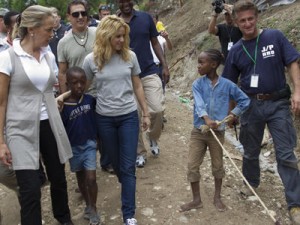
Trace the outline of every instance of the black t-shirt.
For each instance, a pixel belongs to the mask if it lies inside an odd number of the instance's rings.
[[[238,40],[240,40],[242,36],[242,34],[238,27],[232,26],[230,26],[226,24],[219,24],[217,25],[218,31],[219,32],[215,35],[219,37],[220,45],[221,43],[222,52],[226,60],[228,53],[228,43],[232,41],[234,45]]]
[[[63,24],[61,24],[60,28],[55,31],[54,30],[54,35],[50,42],[49,41],[49,45],[51,49],[51,50],[55,56],[56,62],[58,66],[57,53],[57,46],[60,39],[64,37],[64,36],[67,31],[67,26],[66,26]]]

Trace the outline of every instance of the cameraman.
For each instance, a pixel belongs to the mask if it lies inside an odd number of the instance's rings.
[[[208,27],[208,32],[215,35],[219,37],[219,39],[221,46],[222,53],[224,56],[224,60],[225,58],[225,61],[229,51],[233,44],[235,44],[242,36],[242,34],[238,27],[234,25],[234,23],[231,15],[232,11],[232,5],[224,4],[222,4],[218,3],[220,4],[215,4],[215,6],[213,14],[212,14],[210,23]],[[221,13],[224,14],[225,19],[225,23],[219,24],[217,26],[217,19],[219,15]],[[217,12],[215,11],[220,12],[220,13],[215,13]],[[215,1],[219,1],[221,0],[217,0]]]

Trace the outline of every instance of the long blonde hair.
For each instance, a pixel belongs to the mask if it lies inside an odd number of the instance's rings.
[[[44,19],[50,17],[48,16],[53,16],[53,12],[50,8],[38,5],[34,5],[25,9],[19,16],[16,21],[14,28],[13,34],[13,38],[17,37],[18,36],[21,40],[25,38],[25,37],[28,33],[28,28],[33,27],[39,27],[43,25]]]
[[[110,60],[114,52],[111,44],[111,40],[115,37],[119,29],[122,27],[125,29],[125,33],[124,42],[123,46],[121,50],[117,52],[125,62],[130,60],[129,36],[130,29],[128,25],[124,21],[123,19],[114,15],[109,15],[102,19],[96,30],[96,37],[93,50],[94,56],[94,61],[100,71],[106,63]]]

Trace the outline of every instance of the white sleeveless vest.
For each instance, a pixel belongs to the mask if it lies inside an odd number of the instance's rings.
[[[47,83],[47,86],[44,91],[38,90],[26,74],[19,58],[14,51],[11,47],[9,51],[13,70],[10,76],[10,83],[7,106],[6,117],[6,142],[11,152],[13,161],[13,169],[15,170],[34,169],[35,170],[39,168],[39,152],[40,112],[42,101],[45,102],[51,128],[56,140],[57,144],[60,161],[62,164],[72,157],[72,150],[56,104],[52,88],[55,81],[55,76],[52,70],[50,68],[50,77]],[[49,58],[46,54],[46,59],[49,66]]]

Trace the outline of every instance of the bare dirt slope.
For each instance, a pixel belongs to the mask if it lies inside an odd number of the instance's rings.
[[[157,158],[152,157],[149,152],[147,166],[142,169],[137,169],[137,206],[136,217],[141,225],[158,225],[187,224],[192,225],[207,224],[222,225],[226,224],[263,225],[272,224],[271,220],[264,212],[257,200],[253,199],[243,200],[238,191],[243,182],[227,158],[225,158],[226,175],[222,193],[223,199],[228,208],[226,212],[221,213],[216,210],[212,203],[214,191],[214,184],[211,176],[210,159],[208,154],[201,169],[202,176],[201,187],[201,193],[205,208],[184,213],[178,211],[180,205],[187,201],[191,200],[189,185],[186,180],[186,169],[189,137],[192,126],[192,113],[190,107],[179,101],[178,92],[176,94],[168,88],[167,95],[167,122],[160,141],[161,155]],[[121,225],[120,198],[120,187],[115,176],[97,170],[97,180],[99,187],[97,206],[101,214],[103,224],[110,225]],[[290,224],[287,214],[282,185],[277,175],[275,176],[270,168],[262,173],[262,185],[257,191],[269,209],[275,211],[282,220],[283,224]],[[19,221],[19,209],[17,201],[13,193],[3,188],[0,192],[1,211],[4,217],[3,225],[17,225]],[[84,225],[89,223],[81,217],[83,217],[84,204],[79,194],[75,193],[76,183],[74,174],[70,173],[67,165],[69,196],[70,207],[72,212],[72,217],[76,225]],[[43,188],[43,218],[46,225],[58,225],[51,214],[51,204],[49,196],[49,185]],[[231,153],[233,158],[240,158],[240,152],[228,143],[224,146]],[[229,138],[233,139],[233,133],[229,130]],[[267,160],[273,162],[273,153]],[[240,169],[241,161],[235,160]],[[269,150],[265,147],[264,152]]]

